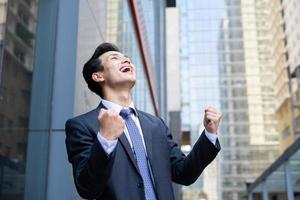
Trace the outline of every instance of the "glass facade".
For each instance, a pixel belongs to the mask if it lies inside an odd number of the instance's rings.
[[[180,14],[180,61],[181,85],[181,107],[182,131],[186,132],[190,132],[191,144],[195,143],[204,128],[202,120],[204,116],[204,109],[210,106],[220,109],[219,96],[218,58],[217,47],[217,39],[219,27],[219,22],[223,15],[222,9],[221,11],[214,8],[224,8],[222,1],[217,1],[213,3],[195,0],[189,1],[182,0],[178,1]],[[186,199],[198,199],[199,195],[203,198],[208,195],[204,189],[209,182],[203,182],[205,174],[203,174],[193,186],[184,188],[183,192]],[[207,174],[207,178],[212,177],[216,178],[210,178],[210,183],[217,185],[216,174],[217,172],[216,165],[213,166],[216,168],[211,171],[216,175],[211,174]],[[210,191],[213,193],[217,193],[217,187],[214,191]]]
[[[30,116],[30,105],[33,69],[35,41],[36,36],[37,6],[37,1],[26,0],[26,1],[6,1],[0,1],[0,49],[1,53],[0,80],[0,199],[21,199],[24,193],[25,183],[26,150],[28,145],[27,140]]]
[[[102,42],[106,41],[115,43],[124,53],[130,57],[137,68],[137,82],[133,91],[133,100],[138,109],[154,114],[154,106],[151,99],[149,82],[147,80],[140,47],[130,5],[130,1],[113,0],[109,1],[75,1],[69,2],[56,0],[52,1],[42,0],[9,0],[0,2],[0,49],[1,53],[0,68],[0,199],[79,199],[72,178],[71,166],[68,162],[64,142],[64,123],[69,118],[95,108],[101,99],[88,90],[81,73],[84,62],[90,57],[96,46]],[[158,4],[164,4],[154,1],[138,1],[138,8],[144,41],[148,50],[147,55],[151,63],[155,94],[166,94],[159,81],[163,77],[157,77],[156,73],[164,74],[164,50],[157,54],[156,49],[161,47],[164,36],[164,29],[156,29],[154,23],[164,24],[164,15],[156,16],[157,12],[164,12],[164,7],[160,7],[159,11],[155,9]],[[157,98],[159,107],[163,107],[165,103],[165,96]],[[167,115],[161,111],[162,117]]]
[[[278,133],[276,129],[277,122],[275,116],[275,92],[273,87],[274,75],[272,67],[271,54],[271,36],[270,27],[267,22],[270,12],[267,1],[250,1],[246,3],[242,1],[228,0],[226,3],[226,17],[222,20],[219,38],[220,85],[221,97],[221,109],[224,116],[221,129],[222,133],[220,136],[222,143],[222,157],[220,163],[220,175],[221,179],[220,186],[222,199],[241,199],[245,194],[246,187],[245,183],[250,182],[266,168],[278,155]]]
[[[199,198],[199,193],[203,198],[222,199],[244,199],[246,194],[246,182],[251,181],[267,167],[278,156],[278,132],[276,128],[275,108],[274,73],[272,63],[272,52],[271,48],[272,40],[269,21],[270,13],[268,1],[260,0],[255,1],[221,0],[212,2],[192,1],[179,1],[180,17],[180,43],[181,75],[182,83],[181,87],[182,107],[182,130],[191,133],[191,143],[195,142],[203,128],[201,120],[203,116],[203,111],[205,107],[210,105],[220,109],[223,115],[219,137],[222,148],[216,164],[210,165],[215,169],[209,169],[209,172],[205,173],[199,183],[190,188],[184,188],[189,195],[186,199]],[[215,190],[208,191],[206,185],[216,183]],[[189,190],[195,191],[197,195],[193,196]],[[208,193],[219,193],[213,197]],[[208,179],[204,178],[207,173]]]

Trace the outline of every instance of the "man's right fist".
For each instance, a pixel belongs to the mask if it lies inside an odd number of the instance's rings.
[[[123,132],[125,127],[125,123],[121,116],[116,112],[112,110],[106,110],[102,108],[99,113],[98,117],[99,127],[100,134],[105,138],[109,140],[114,140],[121,136]]]

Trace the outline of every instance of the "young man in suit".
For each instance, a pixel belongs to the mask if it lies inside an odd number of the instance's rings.
[[[163,200],[174,199],[172,185],[172,181],[179,184],[188,185],[194,183],[204,169],[216,156],[220,149],[219,143],[216,135],[222,115],[212,107],[205,109],[204,123],[205,129],[189,154],[185,156],[181,151],[179,147],[173,140],[168,128],[160,118],[136,109],[131,97],[131,92],[136,80],[135,67],[128,57],[121,53],[115,45],[108,43],[103,43],[97,47],[93,55],[84,66],[83,75],[91,91],[99,95],[102,99],[98,107],[92,111],[68,120],[66,124],[66,144],[69,161],[72,165],[74,180],[77,190],[82,197],[90,199],[153,200],[158,199]]]

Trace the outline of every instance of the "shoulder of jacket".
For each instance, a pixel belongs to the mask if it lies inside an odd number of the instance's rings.
[[[96,115],[97,116],[99,115],[95,112],[97,112],[97,108],[95,109],[94,109],[90,111],[79,115],[68,119],[66,122],[66,124],[77,122],[82,122],[90,118],[91,118]]]
[[[138,114],[143,116],[143,117],[148,119],[153,122],[161,123],[165,124],[164,123],[163,119],[159,117],[145,112],[140,110],[137,110]]]

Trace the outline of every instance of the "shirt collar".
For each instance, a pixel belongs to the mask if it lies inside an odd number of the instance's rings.
[[[138,116],[138,114],[135,107],[133,102],[130,103],[129,107],[123,107],[120,105],[107,100],[102,99],[101,101],[104,106],[108,109],[110,109],[118,113],[120,113],[120,111],[124,108],[132,108],[132,111],[133,109],[135,115]]]

